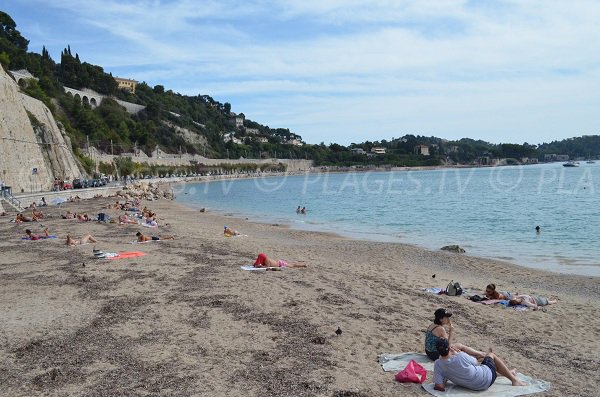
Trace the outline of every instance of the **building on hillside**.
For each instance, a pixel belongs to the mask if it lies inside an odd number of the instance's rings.
[[[255,135],[259,133],[259,130],[255,128],[250,128],[246,127],[245,130],[246,134],[253,135]]]
[[[268,143],[268,138],[266,137],[256,137],[256,141],[260,142],[261,143]]]
[[[241,114],[235,116],[235,124],[236,128],[241,128],[244,126],[244,122],[245,118],[243,114]]]
[[[556,155],[556,161],[568,161],[569,159],[569,155]]]
[[[223,135],[223,142],[226,143],[231,141],[235,144],[242,144],[242,141],[234,136],[234,133],[228,133]]]
[[[130,93],[134,94],[138,82],[134,80],[130,79],[123,78],[117,77],[113,77],[116,82],[117,82],[118,86],[119,89],[123,89],[130,92]]]
[[[364,149],[360,148],[352,148],[351,151],[353,154],[366,154],[366,151]]]
[[[429,151],[429,147],[426,145],[416,145],[414,149],[415,153],[418,154],[425,156],[429,156],[430,155]]]
[[[374,147],[371,149],[371,153],[378,154],[386,154],[386,149],[382,147]]]
[[[303,142],[297,139],[290,139],[286,141],[285,144],[296,146],[302,146],[303,144]]]

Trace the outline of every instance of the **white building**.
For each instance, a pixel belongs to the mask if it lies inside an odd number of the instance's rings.
[[[242,141],[239,139],[235,137],[233,133],[228,133],[223,136],[223,142],[226,143],[231,141],[236,144],[242,144]]]
[[[352,148],[351,151],[353,154],[364,154],[366,153],[364,149],[360,148]]]
[[[371,153],[378,154],[386,154],[386,149],[382,147],[374,147],[371,149]]]
[[[285,142],[285,143],[289,145],[299,146],[303,146],[303,142],[297,139],[291,139]]]

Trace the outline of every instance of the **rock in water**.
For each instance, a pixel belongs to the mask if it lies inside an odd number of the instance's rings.
[[[465,249],[464,249],[458,245],[449,245],[441,248],[441,250],[452,251],[450,252],[460,253],[464,253],[466,252]]]

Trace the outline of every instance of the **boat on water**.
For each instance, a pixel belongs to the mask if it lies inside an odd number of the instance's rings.
[[[588,164],[594,164],[595,162],[596,161],[589,160],[585,162]]]
[[[564,165],[562,166],[567,167],[578,167],[579,165],[579,163],[574,161],[568,161],[562,164]]]

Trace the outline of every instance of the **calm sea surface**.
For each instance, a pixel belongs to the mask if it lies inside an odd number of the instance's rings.
[[[434,249],[450,244],[460,244],[469,254],[506,260],[526,266],[564,273],[600,276],[600,164],[582,163],[578,168],[568,168],[559,163],[524,166],[416,171],[325,174],[233,180],[181,185],[175,189],[178,201],[189,206],[200,207],[270,223],[283,223],[299,229],[329,231],[355,238],[380,241],[408,243]],[[295,213],[298,205],[308,208],[305,215]],[[540,225],[541,232],[536,234],[535,225]]]

